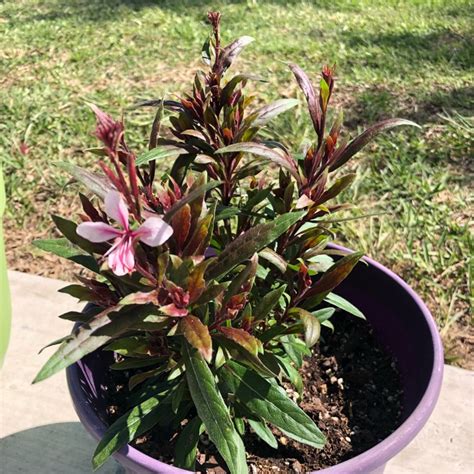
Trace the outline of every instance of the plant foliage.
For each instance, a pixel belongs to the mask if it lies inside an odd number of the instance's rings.
[[[338,309],[362,318],[362,312],[334,292],[362,257],[361,252],[337,257],[327,248],[338,211],[348,207],[333,201],[353,180],[353,174],[340,174],[345,164],[379,132],[400,125],[415,125],[403,119],[377,123],[351,141],[342,136],[342,115],[331,121],[328,112],[335,84],[334,69],[325,65],[316,88],[299,66],[289,65],[306,99],[315,134],[314,142],[300,155],[275,142],[261,139],[260,130],[279,114],[289,113],[298,101],[286,98],[260,107],[246,91],[248,82],[261,79],[241,74],[228,78],[230,66],[253,39],[244,36],[225,46],[220,43],[220,13],[208,13],[213,32],[202,48],[202,58],[208,70],[197,72],[191,90],[177,101],[159,99],[146,101],[139,105],[157,108],[146,152],[137,155],[127,144],[124,124],[92,105],[97,118],[96,135],[100,141],[98,170],[90,171],[71,164],[60,165],[89,190],[81,199],[83,210],[79,223],[53,216],[62,238],[35,242],[38,247],[83,265],[89,273],[62,291],[90,304],[87,312],[61,315],[79,323],[72,334],[54,343],[60,346],[37,375],[36,383],[101,348],[116,354],[112,370],[129,370],[130,410],[108,428],[92,460],[96,469],[116,450],[157,425],[178,431],[176,465],[192,470],[200,437],[204,432],[216,447],[232,474],[248,472],[242,434],[250,428],[272,447],[278,446],[269,424],[298,441],[321,449],[326,439],[317,426],[279,385],[286,377],[300,394],[303,386],[298,370],[321,334],[321,326],[332,326],[329,320]],[[163,161],[172,163],[166,173],[158,173]],[[167,129],[161,121],[166,113],[170,125]]]

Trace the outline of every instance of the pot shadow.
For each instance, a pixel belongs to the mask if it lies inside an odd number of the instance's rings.
[[[0,472],[11,474],[29,473],[48,474],[88,474],[92,472],[91,460],[96,444],[88,435],[79,422],[64,422],[40,426],[17,432],[0,439],[0,455],[1,465]],[[122,474],[126,472],[113,460],[109,460],[98,472],[102,474]]]

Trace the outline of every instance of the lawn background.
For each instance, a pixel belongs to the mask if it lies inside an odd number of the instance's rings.
[[[344,197],[358,205],[356,214],[384,212],[368,219],[347,221],[341,225],[340,242],[363,251],[395,270],[423,296],[437,321],[445,343],[447,361],[474,369],[472,351],[474,336],[470,306],[473,198],[474,88],[473,28],[474,6],[467,1],[394,1],[342,0],[308,2],[268,0],[228,1],[89,0],[85,1],[5,1],[0,4],[0,155],[4,170],[8,204],[5,224],[8,268],[72,280],[75,269],[32,248],[30,240],[52,234],[50,212],[72,217],[79,209],[75,186],[66,186],[69,178],[54,166],[54,161],[71,160],[91,167],[97,158],[81,151],[96,144],[91,134],[95,122],[85,102],[93,102],[115,115],[124,113],[130,140],[138,151],[144,149],[153,111],[129,111],[125,109],[140,98],[153,98],[185,91],[199,66],[200,47],[207,34],[206,11],[217,8],[223,12],[223,36],[226,41],[245,34],[255,38],[233,69],[263,75],[269,82],[257,85],[260,95],[269,100],[279,97],[301,97],[285,63],[294,60],[315,78],[323,63],[336,63],[338,76],[335,103],[345,110],[346,131],[353,132],[377,120],[397,116],[413,119],[423,127],[421,131],[404,128],[376,140],[352,165],[359,175],[354,186]],[[296,149],[312,134],[304,106],[274,121],[269,131]]]

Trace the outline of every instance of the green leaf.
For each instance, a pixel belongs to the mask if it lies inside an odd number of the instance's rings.
[[[84,255],[84,253],[71,243],[68,239],[64,238],[58,239],[42,239],[33,241],[33,245],[38,248],[45,251],[49,252],[61,257],[68,259],[80,255]]]
[[[102,147],[103,148],[97,147],[90,147],[92,148],[87,148],[82,151],[90,153],[97,155],[98,156],[107,156],[107,154],[106,150]]]
[[[279,324],[275,324],[266,330],[261,334],[258,336],[260,340],[264,343],[265,343],[283,334],[286,334],[287,328],[286,326]]]
[[[235,174],[234,176],[236,181],[239,181],[247,177],[257,175],[261,170],[262,172],[262,164],[260,163],[248,163],[245,165],[241,166]]]
[[[313,256],[308,259],[308,267],[310,271],[310,275],[313,275],[317,273],[323,273],[330,269],[334,264],[334,260],[331,256],[324,254],[319,254]]]
[[[283,257],[273,250],[267,247],[263,249],[259,252],[259,256],[271,263],[283,274],[286,272],[288,264]]]
[[[298,392],[299,396],[302,397],[303,391],[303,387],[304,389],[302,378],[299,372],[291,363],[291,361],[284,357],[276,356],[278,360],[280,365],[283,369],[290,381]]]
[[[128,337],[120,338],[115,340],[103,348],[104,351],[113,351],[121,355],[130,357],[135,356],[141,356],[149,354],[150,348],[150,344],[148,338],[144,336],[130,336]]]
[[[256,273],[258,264],[258,257],[255,253],[250,259],[250,260],[241,272],[234,277],[227,289],[222,302],[224,307],[230,299],[235,295],[241,293],[241,289],[244,284],[248,288],[245,293],[248,293],[252,288]]]
[[[262,281],[266,279],[271,270],[268,268],[259,265],[257,269],[257,271],[256,276]]]
[[[386,130],[392,129],[392,128],[404,125],[417,127],[418,128],[422,128],[417,124],[409,120],[396,118],[382,121],[370,127],[357,137],[352,140],[349,144],[340,150],[336,151],[336,156],[334,156],[334,161],[330,167],[331,172],[335,170],[344,164],[353,156],[357,153],[371,141],[380,133]]]
[[[354,252],[340,259],[328,270],[318,280],[309,290],[306,294],[303,306],[307,308],[312,308],[321,302],[327,295],[331,291],[335,288],[349,275],[353,268],[362,257],[364,252]]]
[[[352,184],[356,176],[355,172],[341,177],[337,179],[331,187],[325,191],[321,197],[317,200],[317,204],[319,205],[326,202],[331,199],[332,199],[338,195],[348,187]]]
[[[308,415],[295,404],[279,386],[263,378],[253,371],[231,361],[220,369],[219,374],[229,389],[248,410],[277,427],[291,438],[319,449],[325,445],[325,437]]]
[[[195,304],[199,306],[202,305],[206,304],[215,299],[226,289],[226,285],[222,284],[215,284],[210,286],[201,294],[201,295],[198,300],[195,301]]]
[[[83,312],[70,311],[60,315],[59,318],[75,322],[79,322],[84,323],[88,321],[92,318],[92,315],[87,314]]]
[[[166,410],[158,410],[161,406],[162,398],[156,397],[151,397],[134,408],[118,419],[108,428],[97,447],[94,454],[92,462],[94,470],[102,466],[109,457],[123,446],[152,428],[160,421],[160,417],[165,415]]]
[[[180,379],[164,380],[160,377],[146,381],[140,389],[129,395],[127,400],[128,406],[132,407],[137,405],[145,401],[151,397],[155,397],[168,394],[168,392],[172,394]]]
[[[75,246],[66,238],[61,238],[57,239],[42,239],[33,241],[34,246],[42,250],[72,261],[79,264],[96,273],[99,273],[100,269],[95,259],[91,256],[86,254],[81,250]]]
[[[195,464],[199,439],[200,434],[204,431],[203,423],[199,417],[196,417],[189,421],[180,434],[177,440],[175,450],[175,457],[174,466],[191,471],[195,471]]]
[[[166,377],[160,376],[148,380],[144,383],[140,389],[128,394],[126,402],[126,407],[131,408],[137,405],[150,398],[169,391],[174,388],[180,380],[167,380]]]
[[[171,408],[174,413],[177,413],[183,399],[187,393],[187,386],[186,379],[182,378],[177,387],[175,391],[171,400]]]
[[[262,126],[266,124],[275,117],[282,113],[287,111],[299,104],[299,99],[279,99],[274,102],[267,105],[263,107],[250,116],[247,120],[252,121],[252,126]]]
[[[296,164],[292,158],[285,152],[279,148],[270,148],[262,144],[253,142],[240,142],[219,149],[215,153],[247,153],[259,156],[269,160],[287,170],[297,179],[299,179],[299,175]]]
[[[241,212],[240,208],[234,207],[226,207],[218,206],[218,212],[216,216],[215,217],[216,222],[222,220],[226,219],[230,219],[230,218],[240,214]]]
[[[255,434],[259,437],[272,448],[277,449],[278,447],[278,442],[269,428],[264,422],[255,420],[249,418],[247,421],[252,429],[254,430]]]
[[[334,326],[330,320],[323,320],[325,321],[321,322],[321,325],[327,327],[328,327],[333,333],[335,329]]]
[[[170,172],[170,176],[177,182],[181,182],[184,180],[186,171],[196,158],[192,153],[187,155],[180,155],[175,159]],[[172,120],[175,117],[171,117]]]
[[[77,284],[73,284],[62,288],[57,291],[61,293],[67,294],[76,298],[81,302],[86,301],[94,301],[98,298],[95,292],[88,288]]]
[[[213,234],[216,205],[212,204],[210,207],[209,212],[203,218],[199,220],[193,233],[183,251],[183,256],[198,255],[202,255],[209,246]]]
[[[245,424],[243,418],[235,417],[234,416],[233,420],[236,428],[238,432],[241,436],[244,436],[245,434]]]
[[[320,322],[318,318],[306,310],[301,308],[295,307],[289,310],[289,314],[295,315],[302,321],[305,331],[304,336],[307,347],[310,348],[318,341],[320,336],[321,328]]]
[[[302,340],[292,334],[283,336],[280,340],[285,351],[291,360],[295,363],[296,367],[301,368],[303,361],[303,357],[311,355],[310,351]]]
[[[266,82],[264,79],[258,76],[249,74],[240,74],[233,77],[224,87],[221,94],[221,104],[227,104],[230,98],[238,84],[242,82],[246,82],[248,80],[253,80],[261,82]]]
[[[158,356],[156,357],[133,358],[112,364],[110,367],[113,370],[127,370],[147,367],[158,364],[164,361],[164,356]]]
[[[184,109],[180,102],[172,100],[164,100],[162,97],[157,99],[153,99],[143,100],[134,104],[128,108],[131,110],[141,107],[154,107],[163,106],[167,110],[175,112],[180,112]]]
[[[267,317],[277,304],[281,297],[284,293],[288,285],[285,284],[271,291],[266,294],[260,299],[258,304],[254,312],[256,320],[263,320]]]
[[[173,159],[180,155],[189,153],[186,149],[173,146],[169,145],[169,146],[164,145],[159,147],[149,150],[137,157],[136,162],[136,166],[140,166],[148,163],[154,160]]]
[[[71,335],[66,335],[42,347],[38,352],[38,354],[41,354],[43,351],[45,349],[52,346],[57,345],[61,343],[70,339],[71,337]]]
[[[95,273],[100,273],[100,268],[95,258],[89,255],[78,255],[70,258],[70,260],[90,270]]]
[[[249,352],[256,357],[258,357],[259,352],[263,352],[263,348],[262,344],[260,340],[253,336],[243,329],[239,328],[227,327],[224,326],[219,328],[220,332],[228,339],[233,341],[241,346]]]
[[[335,309],[333,308],[322,308],[322,309],[315,311],[314,310],[311,314],[316,317],[319,321],[321,323],[331,318],[335,311]]]
[[[159,422],[154,410],[159,403],[157,399],[153,398],[135,408],[125,416],[120,418],[108,429],[97,448],[94,454],[93,461],[93,468],[95,470],[102,466],[109,457],[123,446],[152,428]]]
[[[320,96],[322,104],[322,108],[324,112],[325,111],[327,107],[328,99],[329,101],[330,91],[329,86],[327,82],[323,79],[321,79],[320,82]]]
[[[253,369],[264,377],[273,378],[279,374],[274,373],[258,356],[248,350],[242,345],[231,339],[216,335],[214,338],[219,344],[227,349],[231,354],[234,359]]]
[[[97,315],[89,322],[84,324],[74,331],[70,339],[62,343],[58,349],[45,364],[37,375],[33,382],[36,383],[45,379],[76,362],[86,355],[90,353],[124,332],[132,328],[133,325],[144,319],[151,312],[150,308],[142,307],[133,307],[127,310],[121,309],[117,306],[106,309]]]
[[[360,318],[366,319],[363,313],[356,307],[344,298],[334,293],[328,293],[324,300],[332,305],[341,309],[348,313]]]
[[[137,331],[150,331],[152,332],[157,331],[161,331],[165,329],[169,326],[170,322],[169,318],[166,316],[155,314],[150,314],[137,322],[133,324],[133,329]],[[160,310],[159,308],[155,308],[158,313]]]
[[[252,190],[248,191],[248,200],[245,204],[243,208],[244,210],[249,211],[253,210],[257,205],[261,204],[264,200],[268,198],[272,190],[271,187],[257,190]]]
[[[138,385],[145,381],[155,377],[170,369],[169,364],[165,363],[157,368],[135,374],[131,376],[128,380],[128,389],[130,392]]]
[[[237,265],[276,240],[282,234],[305,215],[305,211],[289,213],[278,216],[274,221],[257,225],[239,236],[229,244],[219,256],[214,264],[210,266],[207,272],[207,278],[214,279],[220,277],[226,274]]]
[[[211,38],[212,37],[208,36],[203,44],[202,48],[201,49],[201,58],[204,63],[204,64],[209,65],[211,64],[211,47],[210,49],[211,43]]]
[[[87,306],[81,311],[69,311],[60,315],[59,318],[75,322],[79,322],[83,323],[87,322],[97,315],[103,311],[103,309],[97,306],[93,305],[94,306]]]
[[[249,472],[246,463],[245,447],[235,428],[226,405],[216,385],[215,379],[209,367],[200,354],[184,341],[183,348],[183,356],[185,364],[188,387],[199,417],[203,422],[210,439],[214,444],[225,461],[231,474],[245,474]]]
[[[77,227],[77,224],[71,221],[56,215],[52,215],[52,218],[56,226],[61,233],[71,242],[90,254],[95,253],[104,253],[108,249],[107,245],[98,243],[93,243],[86,239],[78,235],[76,231]]]

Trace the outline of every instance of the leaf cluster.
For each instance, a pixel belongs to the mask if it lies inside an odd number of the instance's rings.
[[[252,39],[244,36],[225,46],[221,46],[219,13],[209,13],[212,31],[201,52],[208,69],[197,73],[190,91],[178,100],[148,100],[139,105],[156,109],[146,152],[136,155],[127,144],[124,125],[93,106],[98,122],[96,133],[102,147],[91,150],[99,156],[98,171],[87,170],[70,163],[60,165],[89,191],[80,195],[83,211],[80,220],[109,223],[102,201],[111,190],[120,191],[136,228],[150,215],[161,216],[173,229],[172,237],[158,248],[134,241],[135,269],[129,275],[118,277],[108,268],[105,257],[112,243],[92,243],[76,234],[76,222],[53,216],[62,239],[36,241],[36,246],[84,266],[89,274],[61,291],[89,303],[84,313],[69,312],[59,317],[78,323],[73,333],[52,344],[60,344],[34,381],[45,379],[97,349],[115,352],[115,361],[110,370],[127,371],[130,410],[109,427],[92,460],[96,469],[120,447],[155,427],[177,431],[175,465],[193,470],[199,441],[204,432],[215,445],[231,473],[247,473],[245,450],[241,436],[250,429],[275,449],[278,445],[269,425],[298,441],[321,449],[325,436],[280,385],[284,382],[292,385],[296,394],[302,395],[301,364],[321,335],[321,326],[334,330],[331,318],[339,309],[361,318],[363,313],[334,292],[362,257],[361,252],[343,255],[327,247],[334,234],[331,224],[348,205],[334,204],[334,199],[353,182],[354,174],[339,174],[344,165],[381,131],[411,122],[398,119],[376,124],[352,140],[342,137],[342,114],[329,125],[328,112],[335,84],[334,68],[324,67],[317,89],[298,65],[289,65],[305,97],[315,133],[314,143],[302,152],[295,153],[276,142],[261,139],[259,133],[277,114],[286,113],[299,102],[294,99],[283,99],[258,107],[254,95],[245,93],[249,82],[263,79],[243,74],[227,77],[230,66]],[[158,161],[172,163],[166,174],[157,177]],[[162,122],[166,114],[170,125],[166,130]]]

